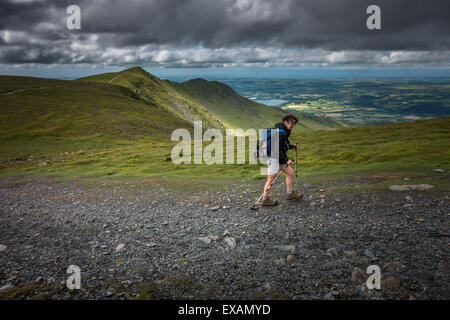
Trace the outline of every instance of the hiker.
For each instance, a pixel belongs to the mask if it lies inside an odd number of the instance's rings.
[[[294,170],[289,166],[295,162],[289,159],[286,154],[289,149],[297,149],[297,144],[291,145],[289,139],[290,133],[299,120],[293,114],[288,114],[282,118],[282,122],[276,124],[274,127],[278,129],[279,143],[279,148],[278,159],[270,158],[267,159],[268,171],[268,177],[264,189],[264,194],[262,200],[262,205],[267,206],[275,206],[279,201],[270,198],[269,194],[270,192],[270,188],[268,188],[281,170],[285,167],[287,194],[287,199],[289,200],[302,198],[302,194],[293,190]]]

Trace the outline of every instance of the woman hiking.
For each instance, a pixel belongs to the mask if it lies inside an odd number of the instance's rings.
[[[264,193],[261,204],[264,206],[273,206],[277,204],[277,200],[270,198],[269,193],[270,193],[271,185],[279,172],[284,169],[284,173],[286,174],[287,200],[298,199],[302,198],[302,194],[293,190],[293,184],[295,172],[290,166],[295,161],[289,160],[286,154],[289,149],[297,149],[297,144],[291,145],[289,139],[292,130],[298,122],[298,118],[291,114],[288,114],[282,118],[282,122],[276,124],[274,128],[278,129],[279,145],[278,159],[276,158],[267,158],[268,172],[268,177],[264,189]]]

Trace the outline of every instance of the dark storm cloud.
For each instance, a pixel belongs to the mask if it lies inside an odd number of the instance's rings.
[[[193,1],[179,0],[163,0],[159,1],[91,1],[81,4],[85,17],[85,32],[101,33],[105,32],[117,35],[116,40],[119,45],[138,45],[148,43],[181,44],[202,42],[205,46],[218,47],[251,43],[262,45],[269,44],[330,48],[335,50],[350,49],[378,49],[387,50],[414,49],[427,49],[431,47],[443,47],[448,48],[450,31],[450,4],[447,0],[435,1],[385,0],[381,1],[349,0],[332,1],[328,0],[245,0],[241,1],[229,0],[197,0]],[[371,31],[366,28],[366,8],[373,3],[380,5],[382,12],[382,31]]]
[[[362,64],[405,63],[448,63],[450,46],[450,2],[442,0],[427,1],[389,0],[376,1],[368,0],[194,0],[138,0],[130,1],[104,0],[88,1],[11,0],[0,2],[0,63],[92,63],[115,64],[155,63],[168,66],[175,65],[211,65],[279,63],[283,64],[314,63]],[[66,30],[66,7],[72,4],[80,5],[82,11],[81,30]],[[382,30],[367,30],[366,25],[366,7],[372,3],[381,7]]]
[[[26,63],[34,63],[37,61],[44,64],[59,63],[65,63],[65,57],[62,51],[50,51],[46,48],[41,46],[36,46],[27,50],[23,50],[23,48],[13,48],[7,51],[1,56],[2,60],[11,63],[19,63],[17,64]]]

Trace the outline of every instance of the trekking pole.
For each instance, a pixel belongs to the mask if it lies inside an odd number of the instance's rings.
[[[297,146],[295,149],[295,175],[297,179],[298,177],[297,162],[298,162],[297,159],[298,161],[297,156]]]
[[[286,165],[275,178],[265,190],[265,191],[258,199],[252,207],[249,208],[255,210],[257,209],[257,205],[259,201],[263,198],[265,192],[266,192],[270,191],[272,187],[275,182],[279,177],[287,168],[288,166]]]

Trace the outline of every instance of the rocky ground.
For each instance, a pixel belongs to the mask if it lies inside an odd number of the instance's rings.
[[[444,299],[450,299],[449,222],[449,192],[428,190],[395,191],[358,188],[342,190],[325,182],[318,184],[299,184],[305,198],[300,201],[285,201],[282,183],[274,188],[275,197],[283,201],[276,207],[249,211],[249,206],[259,197],[263,181],[236,184],[218,188],[178,192],[167,190],[163,185],[149,183],[140,186],[126,185],[86,186],[75,181],[54,182],[41,179],[23,183],[11,183],[15,178],[3,178],[0,182],[0,298],[99,299],[163,298],[176,299]],[[378,265],[381,270],[381,289],[368,290],[365,284],[369,265]],[[81,290],[69,290],[66,286],[68,265],[77,265],[81,270]]]

